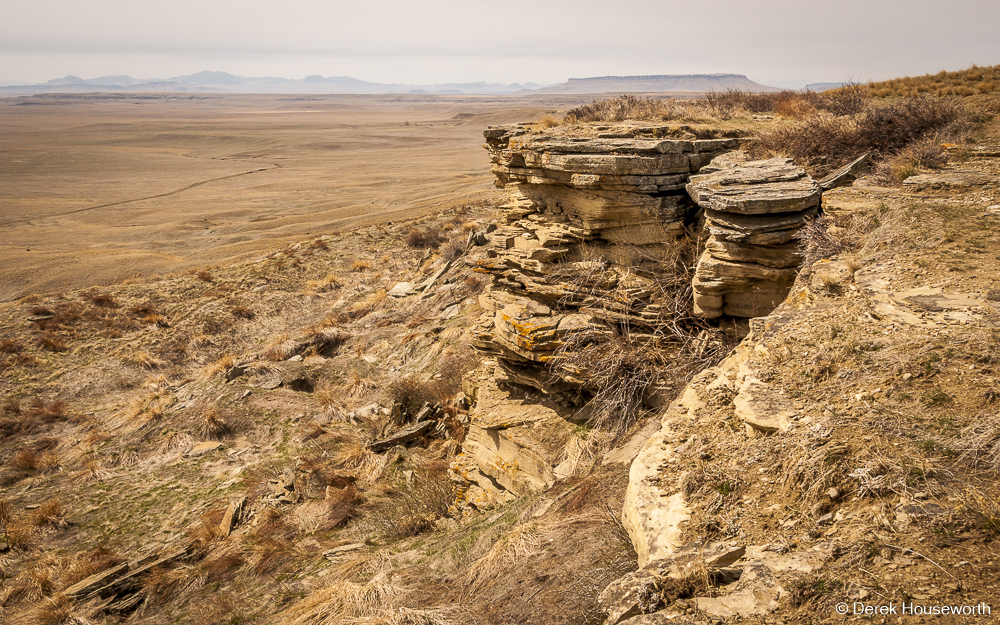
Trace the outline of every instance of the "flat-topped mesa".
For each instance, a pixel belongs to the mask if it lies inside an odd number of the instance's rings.
[[[736,139],[681,140],[657,138],[671,129],[664,127],[623,128],[594,136],[580,136],[595,129],[558,129],[540,134],[529,125],[491,127],[484,132],[497,186],[506,190],[506,203],[499,209],[498,228],[491,235],[490,258],[480,262],[480,269],[494,278],[480,302],[489,313],[482,318],[473,343],[494,355],[513,378],[545,391],[584,383],[569,373],[556,382],[545,368],[570,334],[603,333],[606,320],[640,332],[660,318],[660,309],[652,303],[653,282],[641,274],[655,263],[657,250],[680,235],[699,210],[684,190],[689,177],[717,156],[739,146]]]
[[[720,157],[704,168],[702,174],[691,177],[687,189],[691,196],[705,211],[705,222],[710,235],[698,264],[693,282],[695,313],[707,318],[726,316],[747,318],[767,315],[783,301],[792,287],[801,259],[797,242],[798,230],[818,213],[822,191],[820,185],[789,159],[777,158],[752,162],[739,152]]]

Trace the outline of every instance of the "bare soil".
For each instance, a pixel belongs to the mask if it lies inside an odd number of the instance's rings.
[[[494,194],[486,156],[480,146],[485,125],[527,120],[577,104],[581,98],[551,96],[531,99],[478,97],[93,94],[0,98],[0,217],[0,302],[29,294],[79,288],[239,261],[311,235],[430,215],[444,209],[486,200]]]

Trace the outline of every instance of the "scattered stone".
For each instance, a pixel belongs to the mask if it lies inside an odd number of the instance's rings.
[[[387,295],[392,297],[399,298],[405,297],[411,295],[417,294],[418,292],[414,285],[408,282],[399,282],[387,292]]]
[[[903,181],[903,187],[918,190],[933,190],[963,188],[988,184],[992,180],[987,176],[978,172],[968,171],[948,171],[950,172],[929,173],[912,176]]]
[[[219,526],[221,536],[225,537],[229,536],[234,528],[240,523],[242,514],[247,501],[246,495],[241,495],[231,499],[230,503]]]
[[[851,185],[868,168],[870,152],[864,154],[836,170],[818,182],[819,185],[824,191],[844,186]]]
[[[332,548],[323,552],[323,556],[327,559],[333,561],[352,552],[364,549],[366,545],[363,543],[353,543]]]
[[[372,452],[379,453],[397,445],[402,445],[420,437],[435,423],[430,420],[424,420],[416,423],[395,433],[393,435],[371,443],[368,446]]]

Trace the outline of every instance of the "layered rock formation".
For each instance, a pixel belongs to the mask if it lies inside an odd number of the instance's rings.
[[[705,251],[699,261],[693,285],[695,312],[707,318],[726,316],[747,318],[767,315],[786,297],[794,281],[801,259],[796,238],[798,230],[819,211],[822,189],[803,169],[794,165],[790,159],[778,158],[760,161],[749,161],[739,153],[724,155],[704,168],[700,175],[692,176],[687,188],[691,196],[705,211],[706,227],[710,232]]]
[[[500,364],[524,383],[544,391],[585,383],[570,372],[555,381],[545,367],[570,335],[603,332],[607,321],[640,332],[658,319],[661,310],[651,303],[652,282],[642,270],[655,263],[657,250],[680,234],[698,210],[684,191],[689,177],[720,154],[738,147],[735,139],[689,141],[652,138],[665,132],[657,127],[643,128],[638,137],[625,138],[622,132],[598,132],[595,137],[530,133],[529,126],[492,127],[484,132],[498,186],[506,191],[507,201],[499,211],[499,228],[491,234],[491,259],[481,263],[481,269],[493,276],[493,284],[480,301],[487,311],[477,331],[477,347],[495,353]]]
[[[468,380],[470,396],[474,390],[478,398],[471,412],[463,457],[452,467],[467,485],[466,499],[475,505],[502,500],[506,492],[518,493],[545,488],[572,468],[579,450],[565,417],[572,414],[571,406],[558,410],[562,397],[551,395],[588,385],[587,371],[575,369],[563,356],[573,346],[599,340],[614,327],[627,328],[633,337],[649,331],[663,313],[653,301],[654,287],[649,270],[657,262],[657,252],[680,235],[698,210],[684,190],[689,177],[715,157],[738,146],[734,139],[689,141],[655,138],[666,133],[665,128],[651,127],[621,131],[599,127],[594,135],[537,134],[530,125],[488,128],[484,134],[498,186],[506,191],[506,201],[499,211],[497,229],[489,234],[489,258],[480,262],[479,270],[492,275],[492,283],[479,300],[485,312],[474,331],[474,345],[492,358]],[[532,387],[550,399],[531,402],[514,402],[504,383]]]

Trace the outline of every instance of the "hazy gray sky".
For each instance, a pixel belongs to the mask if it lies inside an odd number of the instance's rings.
[[[346,75],[377,82],[426,83],[459,82],[560,82],[571,77],[618,75],[733,72],[766,84],[877,79],[1000,63],[1000,0],[708,0],[603,0],[482,2],[475,0],[284,0],[13,0],[6,2],[0,24],[0,83],[35,83],[70,74],[86,78],[118,74],[163,78],[211,69],[246,76]]]

